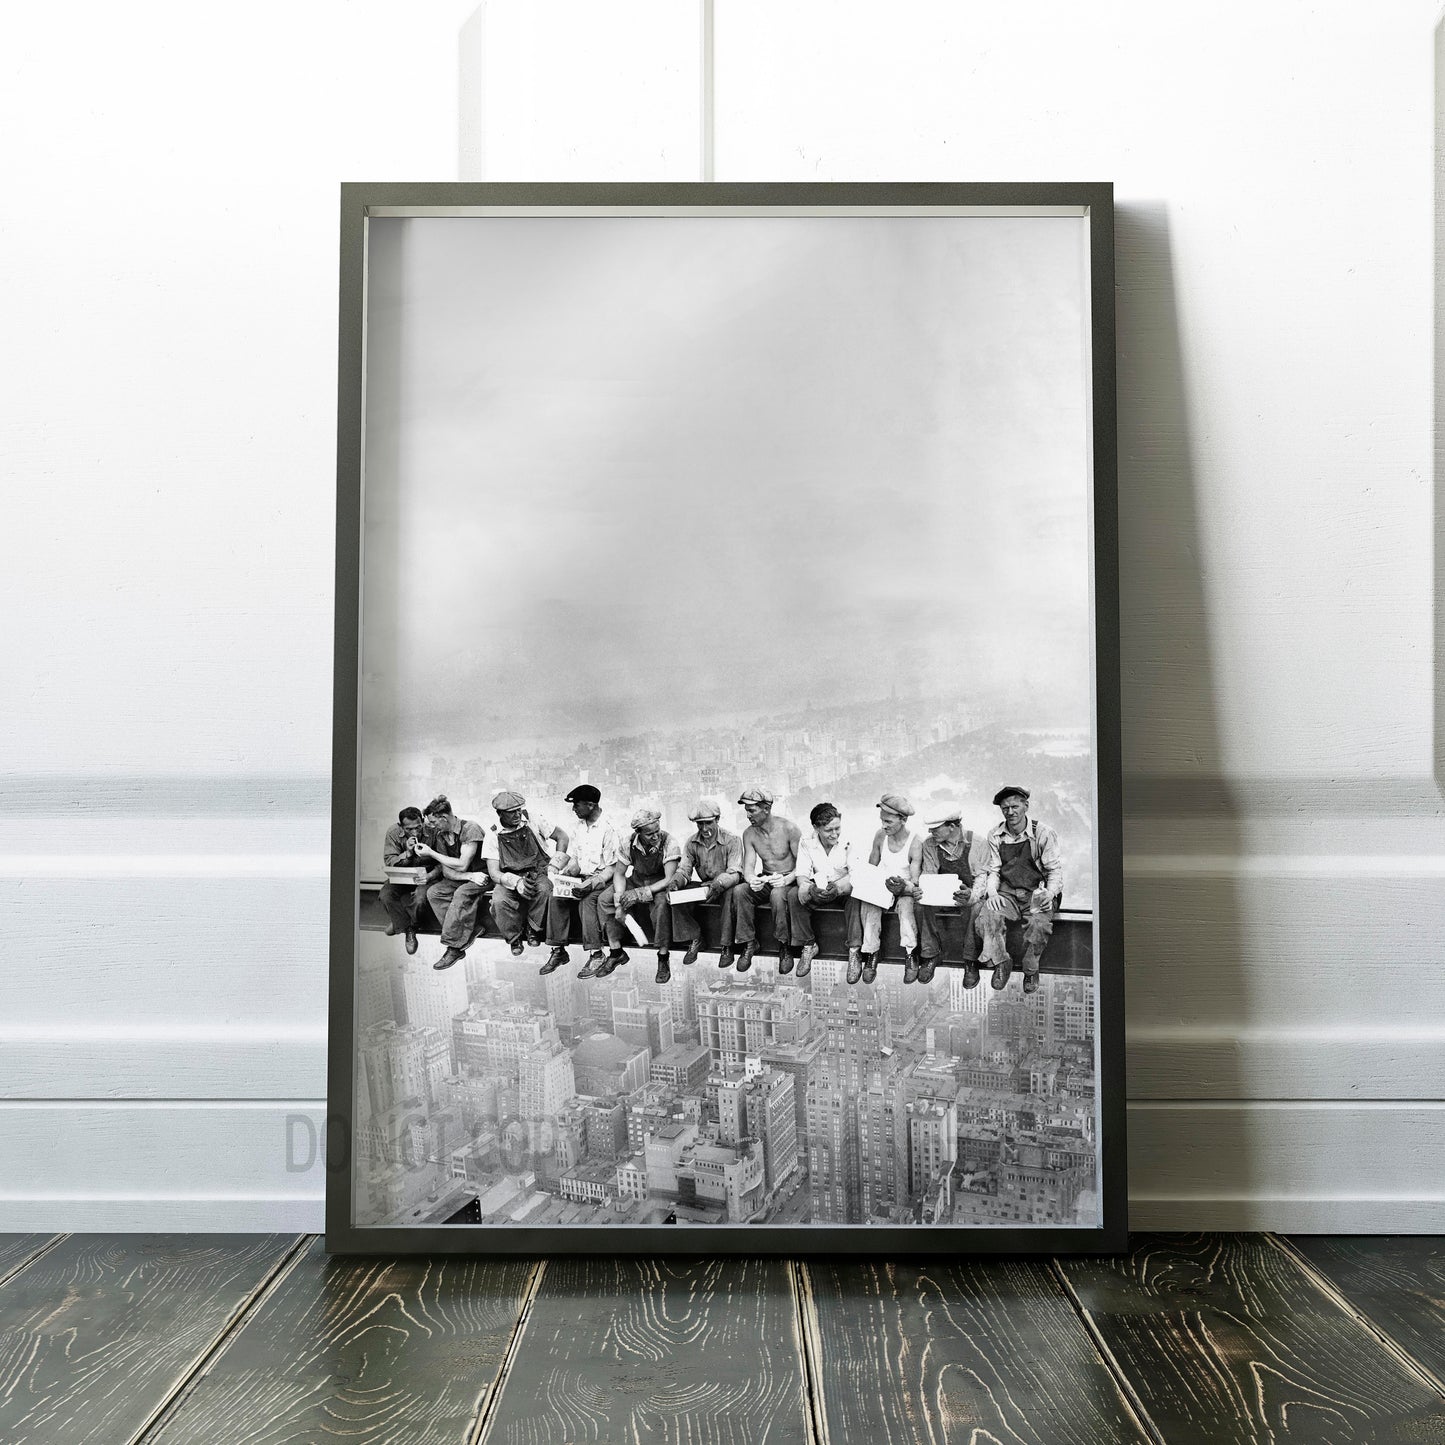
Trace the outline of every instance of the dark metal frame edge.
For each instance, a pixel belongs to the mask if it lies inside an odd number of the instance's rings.
[[[1121,1253],[1128,1245],[1119,612],[1114,213],[1112,182],[942,183],[345,183],[341,186],[330,937],[325,1247],[329,1254],[431,1254],[579,1256],[629,1254],[882,1257],[932,1259],[942,1256]],[[895,1226],[744,1226],[360,1227],[353,1225],[351,1135],[356,948],[358,935],[356,846],[364,395],[366,222],[372,209],[519,206],[714,206],[765,205],[1083,207],[1088,221],[1090,262],[1097,817],[1097,886],[1101,1224],[1098,1229]]]

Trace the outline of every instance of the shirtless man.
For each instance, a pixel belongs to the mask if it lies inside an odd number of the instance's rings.
[[[772,815],[773,795],[762,787],[750,787],[737,800],[744,807],[749,825],[743,833],[742,881],[731,890],[735,911],[735,938],[743,947],[736,966],[739,973],[750,970],[757,945],[755,918],[756,903],[764,894],[768,894],[780,957],[792,967],[787,894],[796,877],[796,855],[802,831],[790,820]]]

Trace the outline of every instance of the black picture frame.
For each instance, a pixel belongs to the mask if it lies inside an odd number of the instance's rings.
[[[1113,190],[1109,183],[931,184],[365,184],[341,187],[329,1037],[325,1228],[327,1252],[346,1254],[653,1254],[846,1255],[915,1258],[975,1254],[1116,1253],[1127,1246],[1126,1117],[1125,1080]],[[357,959],[362,906],[358,857],[360,683],[368,226],[378,217],[463,215],[518,208],[590,208],[623,213],[644,208],[865,208],[912,214],[963,208],[985,215],[1077,214],[1087,225],[1093,539],[1095,864],[1092,946],[1095,958],[1100,1227],[712,1224],[705,1227],[357,1226],[352,1217]]]

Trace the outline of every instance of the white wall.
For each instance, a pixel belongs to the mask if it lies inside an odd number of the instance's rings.
[[[0,832],[0,1229],[320,1227],[321,1169],[287,1170],[287,1121],[324,1112],[326,772],[328,761],[337,181],[348,180],[695,178],[699,168],[698,11],[686,0],[273,3],[229,11],[149,0],[121,7],[91,4],[0,9],[0,274],[5,275],[0,462],[9,547],[0,578],[7,628]],[[1438,466],[1435,450],[1436,18],[1433,5],[1221,1],[1206,13],[1139,0],[857,4],[716,0],[718,179],[1113,179],[1117,185],[1132,1211],[1135,1226],[1445,1231],[1445,851],[1436,714]]]

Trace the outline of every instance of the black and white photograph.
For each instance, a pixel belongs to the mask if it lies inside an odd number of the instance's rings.
[[[455,215],[372,214],[367,223],[351,953],[347,1205],[352,1230],[469,1232],[488,1250],[520,1231],[554,1231],[560,1249],[592,1232],[784,1228],[801,1240],[820,1227],[948,1232],[962,1250],[989,1232],[1103,1229],[1099,933],[1100,799],[1097,704],[1090,226],[1086,209],[794,205],[490,206]]]

